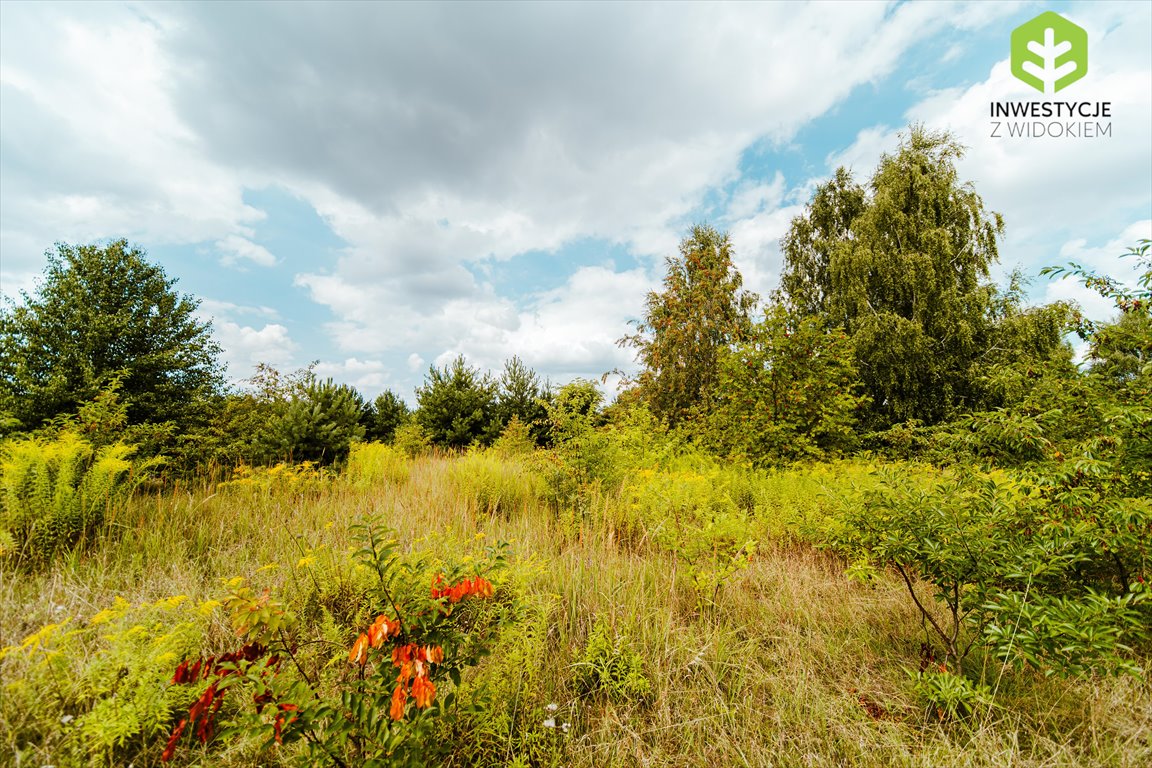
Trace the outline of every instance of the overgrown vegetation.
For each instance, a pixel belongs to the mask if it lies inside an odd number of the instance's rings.
[[[782,290],[757,311],[732,264],[730,239],[704,224],[691,230],[632,337],[644,370],[611,406],[594,382],[578,379],[553,388],[515,356],[498,377],[459,359],[429,372],[413,410],[392,391],[368,401],[349,386],[264,366],[235,393],[205,380],[177,423],[144,406],[176,396],[132,368],[83,363],[52,372],[30,330],[51,307],[84,299],[86,260],[120,260],[151,277],[139,300],[184,318],[193,306],[127,245],[60,250],[42,296],[4,317],[2,384],[9,435],[0,446],[3,494],[0,509],[0,748],[19,765],[808,765],[1143,766],[1152,760],[1152,597],[1148,584],[1152,562],[1152,242],[1131,249],[1141,274],[1134,286],[1073,264],[1044,271],[1049,277],[1077,279],[1113,303],[1114,317],[1089,322],[1071,305],[1025,307],[1019,275],[1003,288],[987,281],[1002,222],[954,172],[960,149],[950,137],[914,129],[863,188],[843,171],[821,188],[786,237]],[[217,369],[195,322],[187,351],[206,375]],[[1079,366],[1063,336],[1074,331],[1087,346]],[[64,380],[79,382],[75,402],[60,400]]]

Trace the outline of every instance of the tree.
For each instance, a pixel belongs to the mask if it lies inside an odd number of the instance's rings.
[[[639,394],[655,415],[674,426],[708,411],[715,394],[718,380],[717,363],[722,350],[745,338],[750,326],[749,312],[759,299],[755,294],[741,290],[742,278],[732,263],[732,244],[729,236],[707,225],[695,225],[679,246],[679,256],[666,259],[667,272],[662,293],[648,293],[644,320],[636,323],[636,333],[620,339],[619,344],[636,347],[638,360],[645,366],[638,379]]]
[[[501,430],[515,418],[527,427],[534,441],[538,444],[542,442],[547,431],[547,422],[546,393],[537,374],[525,365],[518,356],[514,356],[506,362],[500,380],[500,385],[497,406],[497,414]]]
[[[709,420],[709,438],[723,453],[744,457],[758,464],[803,459],[819,459],[852,447],[855,440],[854,426],[857,411],[867,400],[857,392],[858,382],[850,341],[839,329],[824,330],[815,318],[791,319],[782,306],[774,305],[751,331],[748,339],[720,356],[720,392]]]
[[[22,304],[0,309],[0,409],[15,417],[24,429],[34,429],[56,416],[75,412],[82,403],[92,400],[117,377],[129,424],[173,422],[180,430],[200,419],[203,402],[223,388],[222,368],[217,359],[221,349],[211,337],[211,324],[194,317],[199,301],[174,291],[175,279],[167,276],[162,268],[146,260],[144,252],[120,239],[107,245],[58,245],[56,252],[47,254],[48,267],[35,295],[22,293]]]
[[[442,369],[431,366],[422,386],[417,389],[418,408],[415,418],[436,445],[451,448],[463,448],[475,442],[490,443],[499,433],[499,424],[495,418],[497,391],[497,384],[491,377],[468,365],[464,357],[460,355]]]
[[[336,383],[330,378],[320,382],[314,378],[291,395],[291,399],[280,407],[267,424],[260,441],[272,458],[329,464],[346,459],[353,442],[364,437],[364,429],[359,422],[364,400],[352,386]]]
[[[386,390],[365,407],[362,417],[366,432],[366,439],[384,442],[391,442],[398,428],[408,421],[410,414],[408,407],[404,400],[390,390]]]
[[[872,400],[873,426],[885,426],[912,418],[934,424],[974,405],[980,396],[974,362],[993,345],[995,288],[988,280],[990,266],[998,259],[997,240],[1004,228],[1000,214],[988,211],[970,183],[960,183],[955,166],[964,149],[948,134],[913,126],[895,154],[885,154],[865,190],[843,169],[819,189],[803,215],[796,218],[783,242],[785,266],[779,295],[800,316],[820,316],[829,327],[842,326],[853,339],[860,375]],[[1046,343],[1058,347],[1059,335]]]

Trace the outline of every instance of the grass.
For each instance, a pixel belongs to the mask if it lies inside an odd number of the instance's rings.
[[[509,540],[516,554],[505,586],[522,597],[522,615],[461,692],[490,695],[489,713],[456,734],[458,765],[675,766],[1142,766],[1152,763],[1152,686],[1134,678],[1048,679],[977,657],[972,663],[1000,681],[994,704],[965,721],[941,721],[916,699],[907,669],[919,667],[924,633],[902,584],[886,577],[868,586],[846,578],[844,563],[788,533],[819,523],[849,496],[849,485],[869,482],[865,465],[845,464],[734,479],[759,547],[745,566],[727,577],[715,600],[703,605],[684,577],[686,562],[679,552],[624,532],[617,512],[625,496],[607,491],[584,500],[581,514],[551,508],[528,481],[520,460],[503,474],[485,464],[485,470],[515,496],[515,504],[484,504],[462,468],[472,458],[426,457],[405,461],[377,456],[381,476],[373,482],[370,456],[354,476],[300,486],[203,488],[140,496],[110,515],[103,539],[39,572],[0,571],[0,647],[16,646],[43,627],[69,618],[79,628],[121,596],[134,605],[187,594],[189,607],[221,595],[220,579],[241,575],[289,600],[307,593],[326,564],[347,558],[350,525],[375,512],[395,528],[404,547],[440,555],[478,554],[486,541]],[[11,692],[46,673],[24,654],[9,652],[0,663],[6,694],[0,701],[0,752],[19,756],[18,765],[69,764],[59,721],[77,706]],[[597,621],[603,622],[642,659],[653,694],[641,700],[581,695],[574,685],[576,664]],[[108,644],[94,633],[79,637],[59,663],[72,679],[80,679]],[[253,765],[254,752],[244,745],[190,757],[194,765]],[[197,625],[211,653],[232,642],[225,619],[213,614]],[[133,747],[135,766],[157,764],[163,738]]]

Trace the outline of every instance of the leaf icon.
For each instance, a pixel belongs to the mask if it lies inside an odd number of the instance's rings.
[[[1011,62],[1013,74],[1022,81],[1046,94],[1056,93],[1087,74],[1087,32],[1080,27],[1054,12],[1046,12],[1018,27],[1012,32],[1011,47]]]

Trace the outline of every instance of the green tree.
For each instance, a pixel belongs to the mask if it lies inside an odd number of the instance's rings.
[[[709,411],[718,384],[717,363],[723,350],[746,337],[751,324],[749,314],[759,297],[742,289],[742,277],[732,264],[732,244],[728,234],[702,224],[695,226],[679,246],[679,256],[666,259],[667,271],[662,292],[648,294],[644,319],[636,323],[636,333],[620,339],[619,344],[636,348],[638,360],[644,366],[637,381],[640,396],[657,416],[673,426]]]
[[[218,360],[220,349],[211,336],[211,324],[195,318],[198,300],[174,291],[175,279],[167,276],[161,267],[146,260],[145,253],[121,239],[106,245],[58,245],[55,253],[49,252],[47,269],[35,295],[22,294],[22,303],[0,309],[0,410],[17,419],[24,429],[34,429],[57,415],[73,413],[118,378],[118,394],[126,406],[128,424],[172,422],[181,430],[202,419],[204,402],[223,388],[222,368]]]
[[[543,441],[547,428],[546,391],[537,374],[516,355],[506,362],[500,379],[497,406],[497,414],[501,429],[516,418],[527,427],[534,441],[539,444]]]
[[[344,460],[350,451],[352,442],[364,438],[364,428],[359,424],[364,400],[352,386],[336,383],[330,378],[323,381],[313,379],[299,388],[288,401],[278,408],[264,429],[260,441],[270,458],[294,461],[313,461],[324,465]]]
[[[408,406],[402,398],[390,390],[386,390],[366,406],[362,414],[362,422],[366,430],[365,439],[391,443],[397,429],[409,420],[410,414]]]
[[[829,327],[843,327],[853,340],[860,373],[870,398],[873,427],[914,419],[933,424],[974,406],[981,396],[975,362],[994,345],[996,289],[988,280],[990,266],[998,259],[997,240],[1004,228],[1000,214],[988,211],[971,184],[960,181],[955,165],[964,150],[949,134],[913,126],[895,154],[885,154],[866,188],[856,183],[844,168],[818,190],[803,215],[796,218],[783,241],[785,264],[779,295],[800,316],[820,316]],[[1059,346],[1059,334],[1046,340],[1049,347]]]
[[[745,457],[758,464],[827,457],[855,446],[854,425],[857,411],[868,399],[856,391],[859,386],[851,345],[842,330],[825,331],[814,318],[792,319],[779,304],[770,308],[762,321],[752,328],[748,339],[720,355],[720,393],[709,421],[709,439],[723,453]]]
[[[418,408],[415,417],[435,445],[448,448],[463,448],[475,442],[491,443],[499,433],[499,424],[496,418],[498,384],[490,376],[468,365],[464,357],[460,355],[441,369],[431,366],[422,386],[417,389]]]

